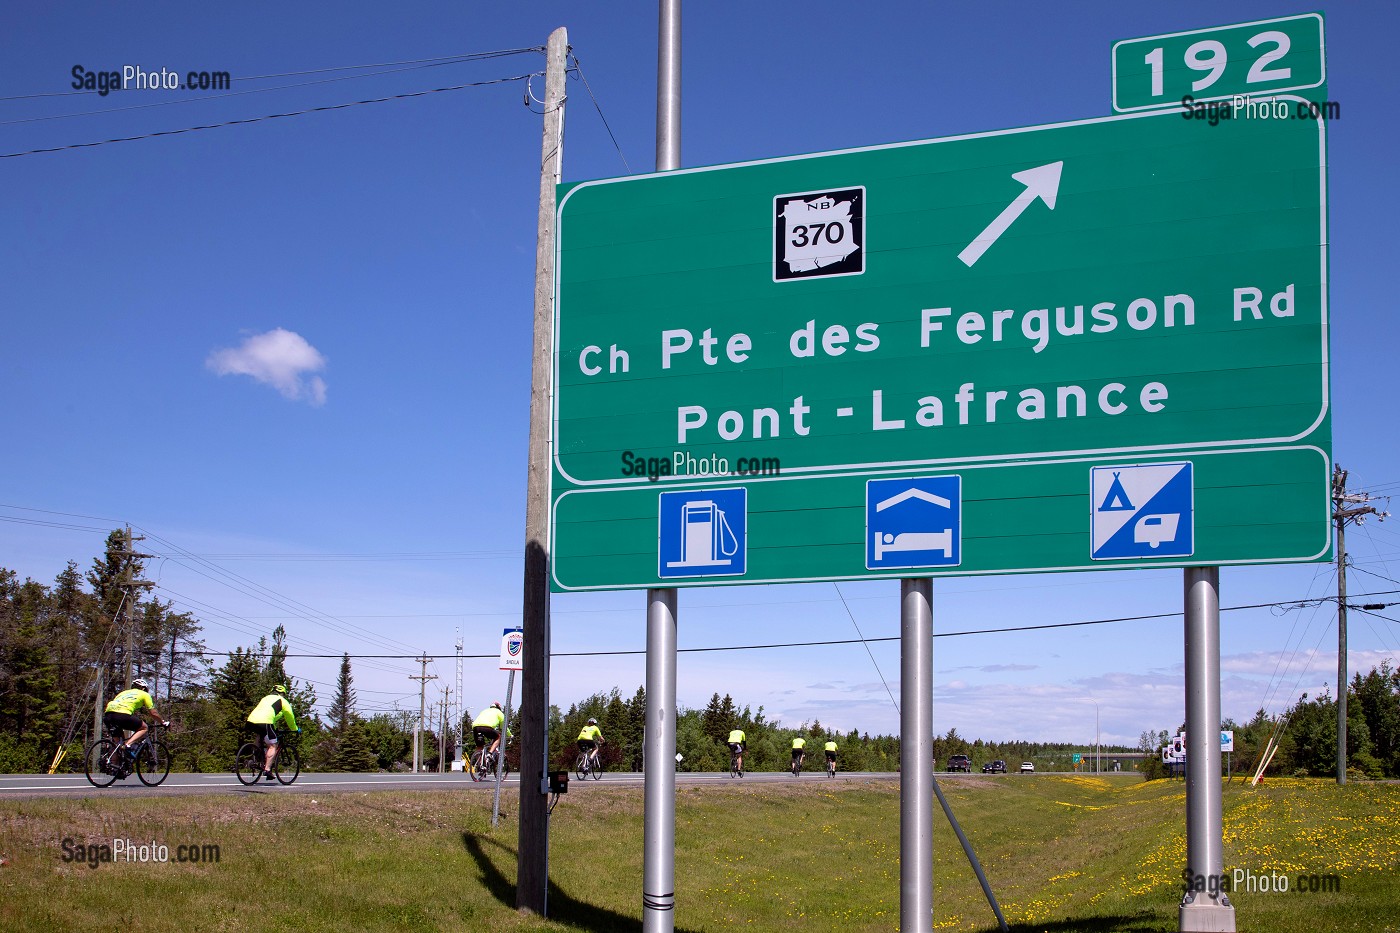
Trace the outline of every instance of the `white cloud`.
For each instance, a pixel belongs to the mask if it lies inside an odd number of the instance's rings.
[[[206,367],[220,375],[247,375],[278,390],[284,397],[294,400],[305,400],[314,406],[323,405],[326,399],[326,384],[320,376],[312,374],[325,370],[326,362],[324,356],[297,333],[279,328],[249,337],[239,347],[214,350],[206,360]]]

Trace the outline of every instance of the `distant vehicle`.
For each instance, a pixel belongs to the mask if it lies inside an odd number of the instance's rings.
[[[1026,761],[1021,763],[1019,771],[1022,773],[1035,773],[1035,767],[1033,762]]]
[[[994,760],[983,765],[982,769],[983,773],[1007,773],[1007,766],[1005,760]]]
[[[971,763],[969,757],[965,755],[954,755],[950,757],[947,769],[948,772],[960,771],[965,772],[970,772],[971,768]]]

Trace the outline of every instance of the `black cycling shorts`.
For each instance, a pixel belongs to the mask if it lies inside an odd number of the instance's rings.
[[[589,752],[593,750],[597,747],[597,743],[593,740],[587,739],[581,739],[577,741],[578,749],[582,752]]]
[[[474,726],[472,731],[476,747],[482,747],[496,740],[500,733],[494,728],[483,726]]]
[[[250,732],[259,737],[266,744],[273,745],[277,744],[277,737],[274,725],[269,723],[261,723],[245,722],[245,731]]]
[[[826,760],[830,762],[836,760],[836,751],[826,751],[825,754]]]
[[[123,730],[133,732],[139,731],[145,728],[145,724],[139,716],[132,714],[109,711],[104,713],[102,721],[104,728],[113,731]]]
[[[791,751],[791,756],[792,760],[796,760],[805,753],[805,750],[800,748],[793,748]]]
[[[745,743],[728,743],[730,749],[733,754],[742,754],[745,749]]]

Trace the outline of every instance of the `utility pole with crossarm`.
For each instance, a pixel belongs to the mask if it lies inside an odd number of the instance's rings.
[[[1362,523],[1367,515],[1378,515],[1382,522],[1389,512],[1379,512],[1369,504],[1373,498],[1367,493],[1347,493],[1346,488],[1347,472],[1338,465],[1334,467],[1332,496],[1334,509],[1333,518],[1336,525],[1336,556],[1338,571],[1338,663],[1337,690],[1337,765],[1336,780],[1339,785],[1346,785],[1347,755],[1347,696],[1349,680],[1348,671],[1346,561],[1344,530],[1348,522]]]

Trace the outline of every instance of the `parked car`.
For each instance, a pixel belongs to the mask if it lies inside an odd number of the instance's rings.
[[[1007,767],[1005,760],[994,760],[983,765],[982,772],[994,774],[999,773],[1006,773]]]
[[[950,757],[947,769],[948,772],[960,771],[965,772],[970,772],[971,768],[971,763],[969,757],[965,755],[954,755]]]
[[[1033,762],[1026,761],[1021,763],[1019,771],[1022,773],[1035,773],[1035,767]]]

